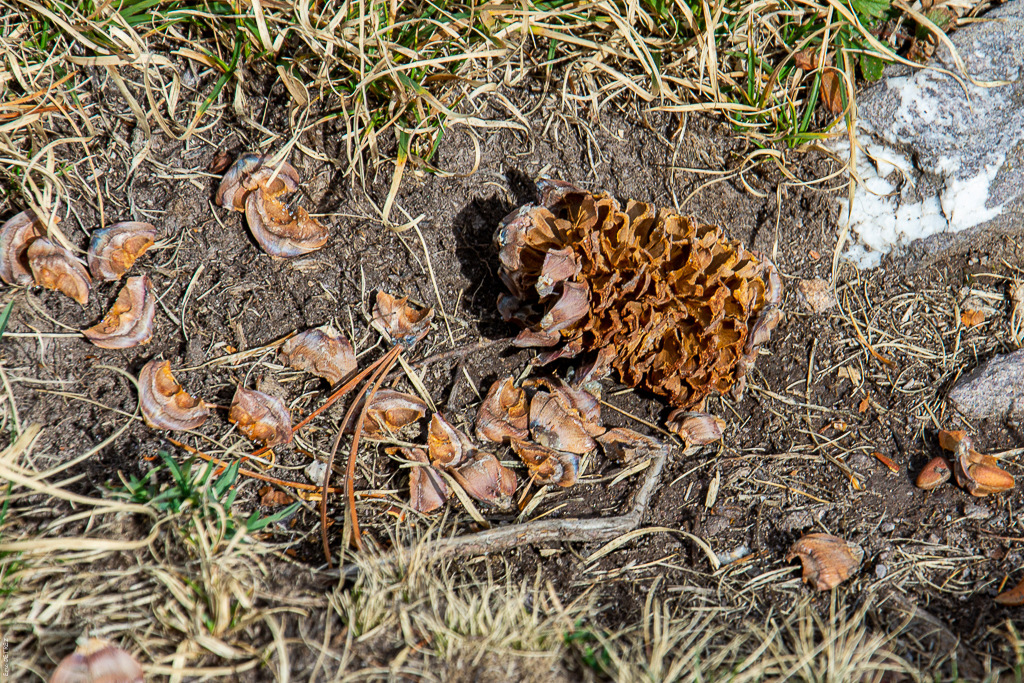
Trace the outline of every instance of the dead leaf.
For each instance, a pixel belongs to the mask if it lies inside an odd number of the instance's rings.
[[[805,71],[810,71],[816,68],[817,64],[817,50],[813,48],[807,48],[794,54],[794,63],[796,67]]]
[[[1024,605],[1024,579],[1013,588],[999,594],[995,597],[995,601],[1000,604],[1007,606],[1017,606]]]
[[[196,429],[204,423],[210,414],[209,405],[185,392],[172,374],[169,361],[159,361],[153,360],[146,364],[140,372],[138,382],[140,407],[145,423],[154,429],[179,430]]]
[[[475,432],[478,438],[497,443],[506,443],[512,439],[525,439],[528,435],[528,411],[526,395],[523,389],[514,386],[513,379],[510,375],[492,384],[479,410],[475,425]]]
[[[393,434],[424,417],[428,409],[427,404],[417,396],[389,389],[381,389],[374,396],[366,410],[367,419],[364,424],[364,433],[371,438],[382,438],[387,434]]]
[[[237,426],[240,432],[250,439],[267,447],[290,443],[292,438],[292,426],[289,412],[282,399],[259,391],[250,390],[240,385],[237,389],[233,398],[228,417],[229,421]]]
[[[306,330],[287,340],[280,349],[280,354],[284,362],[294,369],[308,372],[325,379],[333,385],[338,383],[355,370],[357,366],[354,350],[347,337],[329,325]]]
[[[427,441],[429,458],[432,465],[439,468],[449,468],[459,466],[475,448],[467,436],[453,426],[439,413],[434,413],[428,427]]]
[[[945,450],[956,451],[960,442],[966,438],[966,431],[962,430],[940,430],[938,434],[938,439],[940,447]],[[973,446],[970,442],[967,447],[968,449]]]
[[[450,471],[452,475],[467,494],[479,501],[493,504],[509,497],[514,493],[517,486],[517,480],[513,471],[501,465],[496,456],[490,453],[477,451],[465,463]]]
[[[399,453],[404,457],[414,462],[421,463],[425,466],[411,468],[409,474],[410,506],[415,510],[422,513],[428,513],[440,508],[448,498],[452,495],[440,473],[428,464],[428,454],[421,448],[409,448],[401,447],[386,449],[389,454]]]
[[[562,487],[569,487],[575,483],[579,474],[580,456],[572,453],[557,451],[542,445],[527,441],[523,441],[512,439],[511,444],[513,450],[527,466],[532,481],[539,484],[556,484]]]
[[[373,323],[382,330],[396,342],[410,347],[425,337],[430,330],[430,326],[434,313],[431,307],[420,309],[408,304],[408,297],[397,298],[383,291],[379,291],[373,309]]]
[[[530,400],[529,427],[532,438],[537,443],[555,450],[569,452],[581,455],[591,452],[596,448],[596,443],[588,433],[577,411],[568,409],[556,396],[547,392],[538,391]]]
[[[870,401],[869,397],[865,396],[860,402],[858,406],[858,413],[864,414],[869,408],[870,406]]]
[[[284,492],[269,486],[259,489],[260,497],[260,504],[269,507],[277,507],[289,504],[294,500],[292,496]]]
[[[656,439],[639,433],[627,428],[612,428],[597,438],[603,449],[605,456],[621,465],[628,466],[657,454],[664,454],[668,452],[665,445]]]
[[[231,164],[231,155],[225,150],[219,150],[214,156],[207,168],[207,171],[212,174],[222,174]]]
[[[841,114],[844,110],[843,94],[844,90],[843,80],[834,69],[827,69],[822,74],[820,84],[820,91],[822,102],[831,113],[836,114]]]

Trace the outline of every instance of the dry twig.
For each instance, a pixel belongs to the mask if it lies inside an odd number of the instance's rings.
[[[473,534],[439,540],[431,545],[431,552],[439,556],[466,556],[500,552],[526,544],[537,544],[551,542],[562,542],[603,543],[636,529],[641,523],[660,480],[668,456],[664,453],[653,457],[641,484],[632,497],[628,512],[613,517],[581,519],[575,518],[540,520],[491,529]],[[401,561],[416,551],[412,547],[403,547],[384,554],[376,560],[375,565]],[[346,574],[358,573],[359,568],[353,565],[345,569]]]

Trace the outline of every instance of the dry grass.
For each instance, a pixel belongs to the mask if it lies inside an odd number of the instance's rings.
[[[0,145],[8,171],[8,189],[42,206],[70,180],[58,161],[62,146],[80,146],[89,158],[96,105],[80,97],[83,80],[96,77],[123,98],[142,135],[142,145],[131,148],[134,168],[149,156],[152,134],[183,140],[202,135],[222,116],[230,114],[285,152],[295,149],[324,161],[338,163],[310,147],[304,135],[334,121],[344,132],[343,171],[365,182],[385,157],[396,161],[393,191],[381,212],[386,223],[406,162],[443,174],[471,169],[435,169],[430,162],[445,132],[459,126],[475,132],[504,126],[530,134],[530,112],[520,111],[506,94],[506,87],[521,84],[526,74],[542,72],[546,89],[558,92],[572,117],[593,122],[606,107],[640,106],[669,112],[716,111],[732,119],[739,131],[764,145],[781,139],[796,144],[818,137],[844,116],[818,107],[822,78],[846,82],[843,104],[851,115],[852,85],[865,73],[874,78],[881,61],[904,61],[908,42],[936,42],[945,37],[934,24],[880,2],[782,2],[668,3],[661,0],[590,3],[551,2],[521,6],[440,2],[422,6],[377,2],[275,3],[239,3],[130,0],[118,3],[36,3],[31,0],[4,0],[0,44],[8,63],[0,81],[8,94],[0,116]],[[267,90],[276,85],[286,96],[288,134],[282,138],[268,122],[266,103],[242,85],[255,75]],[[981,9],[981,4],[945,3],[950,14],[942,23],[947,29]],[[94,168],[70,174],[95,189],[100,210],[104,200]],[[796,55],[820,47],[815,68],[796,68]],[[55,116],[66,120],[67,134],[55,137],[49,123]]]
[[[484,558],[458,563],[431,555],[431,531],[398,563],[377,561],[374,551],[354,556],[348,571],[334,576],[356,575],[353,582],[295,564],[272,548],[244,536],[224,537],[218,520],[195,509],[176,514],[156,512],[153,508],[72,494],[52,471],[35,472],[30,464],[45,455],[32,452],[39,429],[30,428],[0,456],[0,474],[10,481],[0,533],[0,614],[12,681],[45,679],[76,638],[94,635],[115,640],[138,657],[149,675],[160,679],[297,680],[553,681],[562,680],[673,681],[820,681],[956,680],[956,640],[935,617],[884,596],[892,585],[865,586],[857,592],[833,592],[830,605],[802,598],[793,578],[794,606],[783,613],[769,607],[764,618],[738,616],[736,609],[703,607],[689,598],[657,599],[653,588],[635,625],[611,633],[603,625],[603,583],[596,583],[569,602],[546,578],[541,567],[530,580],[512,581],[505,560]],[[903,577],[963,554],[953,548],[907,548],[908,563],[895,564],[891,576]],[[749,582],[720,572],[719,605],[739,604],[752,598]],[[1006,642],[1016,658],[1013,671],[1020,676],[1024,649],[1012,624],[989,636]],[[1002,680],[996,663],[985,661],[967,680]],[[911,663],[896,651],[915,651],[932,643],[924,658]],[[936,649],[935,637],[955,639]],[[80,512],[68,516],[68,502]]]
[[[815,682],[881,681],[885,675],[904,680],[921,680],[921,673],[891,651],[899,632],[888,634],[867,627],[870,599],[859,607],[838,603],[835,595],[827,617],[820,616],[816,607],[804,598],[785,616],[771,616],[762,623],[749,622],[729,627],[716,623],[714,617],[670,609],[668,605],[648,602],[641,625],[617,635],[606,643],[615,681],[732,681],[736,683],[779,680]]]

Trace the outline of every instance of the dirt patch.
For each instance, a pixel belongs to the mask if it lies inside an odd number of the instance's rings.
[[[713,398],[707,408],[729,422],[723,444],[686,457],[674,453],[644,523],[688,532],[705,539],[723,560],[739,560],[712,574],[703,550],[679,533],[647,533],[594,563],[584,561],[597,545],[526,543],[505,556],[517,580],[542,574],[568,600],[599,582],[603,606],[594,621],[611,630],[638,620],[651,591],[683,607],[720,610],[731,619],[789,610],[807,593],[796,568],[781,561],[787,547],[805,531],[827,531],[861,544],[867,553],[863,570],[840,590],[924,609],[940,625],[899,653],[913,660],[943,633],[962,640],[975,665],[985,656],[1010,663],[1004,640],[990,636],[1013,614],[990,600],[1003,580],[1021,564],[1021,492],[976,500],[950,485],[928,494],[913,487],[913,477],[937,451],[936,429],[968,427],[985,453],[1010,449],[1019,439],[1018,425],[964,425],[941,400],[953,379],[984,357],[1012,348],[1005,281],[1015,271],[987,254],[1019,253],[1018,246],[995,240],[981,251],[914,271],[912,262],[892,259],[867,274],[840,265],[835,283],[841,306],[826,315],[803,313],[793,297],[795,278],[831,277],[838,213],[835,178],[836,164],[821,152],[789,152],[784,170],[718,121],[694,116],[608,111],[586,121],[529,85],[502,92],[523,111],[533,111],[530,132],[502,127],[487,134],[452,124],[431,163],[448,174],[408,168],[389,218],[417,229],[392,230],[379,219],[392,180],[388,164],[359,181],[334,160],[344,158],[344,130],[328,123],[299,135],[291,160],[305,179],[300,203],[332,225],[328,246],[306,258],[274,262],[259,249],[240,216],[211,207],[218,178],[205,171],[218,151],[255,150],[266,137],[225,112],[216,125],[183,144],[157,134],[145,142],[124,100],[95,76],[79,97],[104,111],[98,139],[111,141],[89,166],[66,147],[70,212],[61,225],[81,248],[100,221],[95,186],[102,187],[105,221],[149,220],[159,227],[161,240],[134,268],[151,276],[161,300],[152,344],[127,351],[99,350],[69,331],[95,323],[112,302],[119,287],[100,284],[84,309],[61,295],[36,289],[4,291],[16,303],[0,354],[21,422],[45,424],[37,467],[50,467],[92,449],[127,424],[118,437],[68,473],[81,476],[69,488],[90,495],[126,476],[144,476],[158,450],[185,454],[137,420],[132,376],[151,358],[168,359],[188,391],[225,407],[237,385],[271,377],[283,387],[294,414],[308,414],[326,394],[326,385],[280,366],[273,348],[241,360],[235,354],[267,345],[291,332],[330,322],[350,334],[363,361],[380,356],[379,336],[368,325],[372,292],[383,290],[438,307],[438,324],[413,355],[416,359],[514,333],[494,308],[500,289],[492,234],[501,217],[533,197],[532,180],[546,174],[592,189],[667,206],[725,226],[730,235],[773,258],[786,279],[785,319],[759,360],[743,401]],[[456,425],[473,419],[482,392],[499,376],[523,372],[532,355],[501,342],[474,353],[425,365],[421,377],[434,400]],[[380,546],[417,538],[429,522],[396,524],[388,509],[405,497],[405,474],[379,445],[367,445],[362,452],[355,489],[372,493],[358,507],[364,529]],[[595,457],[579,486],[551,493],[534,515],[588,517],[621,514],[639,477],[612,484],[617,466]],[[343,412],[335,408],[290,447],[277,451],[275,476],[300,481],[311,454],[324,457]],[[315,567],[324,561],[313,537],[318,518],[311,507],[300,510],[274,540],[292,539],[295,554]],[[210,453],[249,451],[219,410],[187,443]],[[605,400],[629,414],[659,424],[668,411],[661,401],[605,382]],[[985,293],[994,311],[983,324],[966,330],[957,314],[965,286]],[[275,151],[289,139],[279,92],[268,91],[266,128],[281,135],[260,151]],[[466,533],[474,528],[469,518],[453,509],[441,522],[442,533]],[[245,509],[257,508],[257,484],[246,482],[238,497]],[[498,662],[467,662],[465,676],[485,676]],[[608,424],[640,427],[631,417],[605,408]],[[872,455],[878,451],[898,463],[894,474]],[[491,521],[512,524],[515,516],[498,510]],[[5,217],[23,207],[9,200],[0,207]],[[335,549],[340,545],[341,523],[330,530]],[[136,169],[132,164],[146,143],[149,149]]]

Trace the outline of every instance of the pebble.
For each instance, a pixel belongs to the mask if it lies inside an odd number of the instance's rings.
[[[992,516],[993,512],[988,506],[971,503],[967,503],[964,508],[963,516],[969,519],[987,519]]]
[[[813,525],[814,521],[812,513],[808,510],[797,510],[786,515],[779,524],[781,530],[787,532],[802,530]]]
[[[846,458],[846,464],[856,471],[870,471],[881,464],[876,459],[863,453],[855,453]]]
[[[722,566],[730,564],[750,555],[751,551],[747,545],[743,544],[731,551],[717,554],[718,560]]]
[[[797,280],[797,300],[803,308],[812,313],[818,314],[826,312],[838,305],[830,282],[821,279]]]
[[[702,530],[705,536],[715,537],[729,528],[730,524],[729,520],[726,517],[718,515],[712,515],[704,521]]]
[[[877,564],[875,567],[875,574],[878,579],[883,579],[887,575],[888,571],[887,565],[883,564]]]
[[[961,378],[950,392],[948,398],[955,408],[971,420],[979,420],[988,418],[1015,419],[1024,416],[1024,349],[1012,353],[994,356]]]
[[[318,460],[314,460],[303,469],[305,473],[311,482],[322,487],[327,467],[325,463]]]

